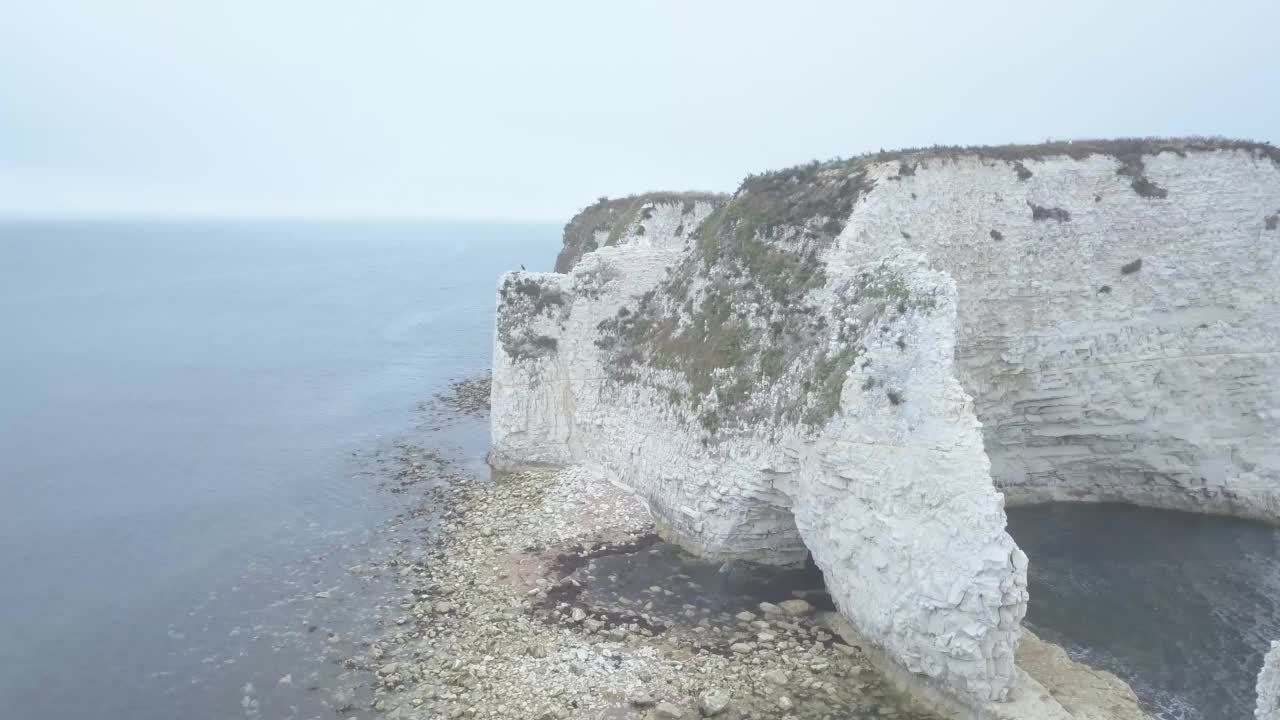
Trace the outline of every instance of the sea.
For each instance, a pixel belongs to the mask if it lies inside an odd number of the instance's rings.
[[[483,417],[447,426],[423,411],[454,380],[488,373],[497,276],[512,268],[550,269],[560,238],[556,225],[325,222],[165,222],[0,223],[0,697],[0,716],[30,720],[113,719],[333,718],[342,659],[359,651],[386,588],[346,572],[383,539],[378,530],[403,509],[400,498],[379,488],[377,459],[404,442],[444,443],[465,463],[481,467],[489,433]]]
[[[1280,640],[1280,528],[1234,518],[1106,504],[1060,504],[1009,509],[1009,532],[1029,557],[1028,588],[1031,597],[1025,622],[1043,638],[1062,645],[1074,659],[1115,674],[1131,684],[1145,708],[1158,720],[1250,720],[1256,703],[1255,683],[1270,641]]]

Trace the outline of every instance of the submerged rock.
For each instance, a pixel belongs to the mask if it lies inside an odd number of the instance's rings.
[[[804,615],[813,612],[813,607],[808,602],[802,599],[790,599],[781,602],[780,607],[786,614],[794,616]]]
[[[463,413],[481,415],[487,412],[490,406],[491,382],[488,376],[479,377],[451,382],[449,386],[448,392],[440,394],[438,398],[451,408]]]

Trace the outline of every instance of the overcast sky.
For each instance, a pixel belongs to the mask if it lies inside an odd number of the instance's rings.
[[[0,3],[0,215],[398,216],[561,220],[596,197],[656,189],[732,190],[745,173],[869,150],[940,143],[987,144],[1061,138],[1136,135],[1214,134],[1275,141],[1280,130],[1280,1],[1106,1],[771,2],[432,2],[428,0],[13,0]]]

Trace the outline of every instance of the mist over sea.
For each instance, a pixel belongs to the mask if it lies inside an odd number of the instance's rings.
[[[397,506],[369,477],[366,458],[391,443],[428,433],[415,409],[454,379],[488,370],[494,293],[498,272],[513,268],[550,269],[560,230],[553,225],[231,222],[222,223],[0,223],[0,652],[0,693],[6,713],[32,720],[81,717],[142,719],[333,716],[317,702],[337,656],[358,641],[365,614],[356,588],[327,603],[313,596],[346,579],[345,568]],[[452,427],[446,439],[475,463],[487,445],[487,426],[478,421]]]

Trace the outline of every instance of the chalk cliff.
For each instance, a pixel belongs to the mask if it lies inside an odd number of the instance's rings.
[[[1264,666],[1258,678],[1257,685],[1257,695],[1256,720],[1280,720],[1280,641],[1273,641],[1270,650],[1264,660]]]
[[[509,273],[500,280],[494,360],[492,465],[499,468],[580,463],[637,492],[670,538],[708,557],[788,563],[812,553],[842,614],[900,665],[973,704],[1008,699],[1026,599],[1026,558],[1005,532],[1004,501],[1111,500],[1280,520],[1280,289],[1280,153],[1268,145],[1182,139],[903,152],[811,165],[747,178],[733,197],[663,194],[596,203],[570,223],[556,273]]]

